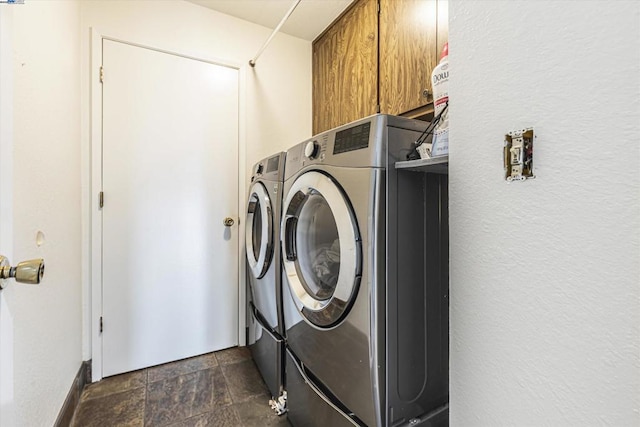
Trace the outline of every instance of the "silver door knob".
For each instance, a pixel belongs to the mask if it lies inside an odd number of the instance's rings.
[[[223,221],[224,226],[229,227],[233,226],[235,222],[233,218],[229,217],[226,217]]]
[[[44,274],[44,259],[36,259],[20,262],[16,267],[11,267],[7,258],[0,255],[0,289],[4,288],[4,279],[14,278],[16,282],[28,284],[39,284]]]

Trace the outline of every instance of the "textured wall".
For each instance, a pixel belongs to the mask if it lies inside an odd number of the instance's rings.
[[[43,256],[47,265],[43,283],[38,286],[13,284],[8,303],[13,317],[15,423],[20,426],[52,426],[81,364],[81,284],[80,251],[81,247],[80,206],[80,62],[79,5],[77,1],[35,1],[13,6],[14,148],[14,243],[13,262]],[[36,244],[36,233],[40,230],[45,234],[45,242],[39,248]]]
[[[640,425],[640,204],[640,3],[633,1],[602,2],[482,1],[450,0],[451,121],[450,185],[451,285],[451,426],[612,425]],[[502,157],[503,136],[507,131],[532,126],[537,134],[534,151],[536,180],[507,184],[503,178]]]

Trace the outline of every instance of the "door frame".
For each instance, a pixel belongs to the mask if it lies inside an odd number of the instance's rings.
[[[246,192],[245,174],[246,142],[246,65],[231,61],[164,49],[154,43],[124,34],[107,33],[92,27],[90,41],[90,70],[89,74],[90,114],[90,152],[88,156],[89,165],[85,169],[85,179],[89,182],[90,194],[84,194],[83,205],[88,206],[90,230],[88,239],[90,243],[88,261],[90,303],[86,309],[91,312],[84,319],[90,319],[91,328],[90,335],[91,339],[92,381],[100,381],[103,377],[102,366],[103,362],[102,345],[102,337],[100,331],[100,319],[102,315],[102,212],[98,207],[102,181],[102,85],[100,81],[100,68],[102,64],[102,43],[104,39],[128,44],[134,46],[236,69],[239,73],[238,146],[238,228],[238,263],[237,267],[238,277],[238,343],[242,346],[246,344],[246,280],[243,260],[245,232],[243,224],[246,200],[243,196]]]

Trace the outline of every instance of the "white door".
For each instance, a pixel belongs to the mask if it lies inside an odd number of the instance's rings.
[[[102,188],[104,193],[102,278],[103,356],[103,377],[238,345],[238,129],[239,71],[232,68],[110,40],[103,40],[103,119]],[[222,223],[226,216],[234,219],[235,225],[226,226]]]
[[[12,116],[12,85],[11,72],[12,66],[10,34],[11,28],[11,20],[10,11],[0,6],[0,254],[8,257],[10,261],[15,261],[11,258],[12,234],[12,180],[11,176],[12,164],[12,143],[11,138]],[[10,287],[0,292],[0,426],[8,426],[13,425],[13,330],[12,318],[7,301],[7,293],[11,292]]]

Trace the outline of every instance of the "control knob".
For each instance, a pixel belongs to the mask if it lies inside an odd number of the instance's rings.
[[[305,156],[310,159],[314,159],[317,155],[319,151],[319,146],[317,142],[315,141],[311,141],[306,144],[304,151]]]
[[[261,163],[256,166],[256,170],[255,173],[257,174],[261,174],[263,170],[263,166],[262,163]]]

